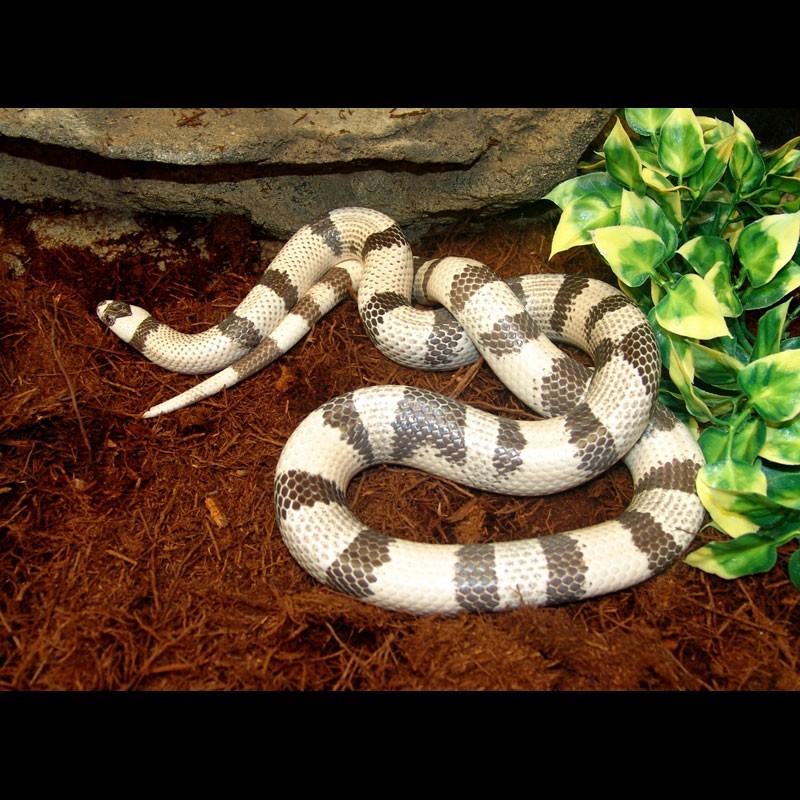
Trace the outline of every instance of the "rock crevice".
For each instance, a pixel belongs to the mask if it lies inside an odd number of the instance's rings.
[[[0,196],[26,203],[52,199],[121,212],[167,212],[209,217],[223,213],[244,215],[273,235],[284,237],[331,208],[346,205],[362,205],[381,209],[408,230],[434,220],[443,222],[502,213],[539,199],[558,183],[574,174],[578,159],[613,113],[613,109],[592,108],[314,109],[4,109],[0,109]]]

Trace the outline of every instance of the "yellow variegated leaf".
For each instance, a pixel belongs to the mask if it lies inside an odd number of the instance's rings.
[[[650,136],[657,131],[671,112],[672,108],[626,108],[624,112],[626,120],[633,130],[644,136]]]
[[[745,493],[767,495],[767,479],[764,473],[757,467],[736,462],[719,462],[704,466],[698,473],[696,484],[698,496],[716,524],[733,538],[756,531],[761,527],[747,517],[735,510],[738,495]]]
[[[642,162],[619,118],[617,118],[615,125],[604,144],[604,153],[607,172],[617,183],[639,194],[643,194],[646,188],[642,176]]]
[[[661,326],[667,330],[680,336],[698,339],[711,339],[722,336],[726,337],[730,336],[721,308],[712,290],[698,274],[688,274],[682,276],[674,287],[667,289],[667,294],[655,308],[655,316]]]
[[[640,286],[649,278],[657,275],[656,268],[666,257],[666,248],[662,239],[655,233],[647,228],[631,225],[616,225],[591,231],[591,237],[597,249],[621,281],[630,286]]]
[[[753,406],[764,419],[777,423],[789,421],[800,413],[800,350],[787,350],[756,359],[746,366],[738,375],[738,385],[748,397]]]
[[[742,304],[731,283],[729,267],[723,262],[719,261],[703,276],[703,280],[707,285],[716,298],[723,315],[727,317],[738,317],[742,312]]]
[[[712,413],[704,401],[698,395],[694,386],[695,371],[692,353],[685,342],[669,337],[668,342],[668,359],[667,364],[669,376],[679,391],[689,413],[700,421],[707,422],[713,417]]]
[[[658,150],[658,160],[662,167],[681,181],[696,172],[704,163],[706,147],[701,126],[691,108],[675,108],[661,126]]]
[[[738,255],[753,287],[759,287],[769,282],[793,257],[800,238],[800,211],[790,214],[776,214],[760,218],[743,229],[736,245]]]
[[[800,416],[783,425],[766,425],[766,439],[758,455],[774,462],[786,465],[800,465]]]
[[[732,580],[741,576],[736,572],[729,571],[724,564],[719,563],[716,557],[715,551],[709,546],[703,546],[688,554],[684,559],[685,563],[691,566],[698,568],[707,573],[715,575],[726,580]]]
[[[591,231],[595,228],[613,225],[618,221],[618,209],[611,206],[607,198],[597,192],[590,192],[571,201],[564,208],[552,239],[550,257],[575,246],[590,244],[592,242]]]

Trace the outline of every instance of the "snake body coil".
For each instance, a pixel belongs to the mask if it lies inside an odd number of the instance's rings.
[[[375,210],[347,208],[331,212],[294,234],[241,304],[224,321],[199,334],[182,334],[157,321],[145,310],[116,300],[100,303],[97,314],[116,334],[166,369],[194,373],[219,371],[208,380],[144,413],[148,418],[180,408],[245,379],[285,352],[352,289],[357,289],[359,312],[370,338],[386,356],[409,367],[443,370],[469,363],[480,353],[513,394],[547,419],[531,422],[496,417],[434,392],[406,386],[372,386],[333,399],[307,417],[288,440],[276,468],[275,515],[288,550],[309,573],[331,587],[374,604],[415,613],[500,610],[523,604],[562,603],[630,587],[661,571],[683,554],[704,519],[693,485],[703,457],[690,431],[656,401],[660,370],[658,348],[645,316],[617,290],[607,284],[578,276],[530,275],[503,281],[485,266],[470,259],[448,258],[415,264],[405,238],[395,222]],[[623,458],[635,482],[632,503],[618,519],[580,530],[517,541],[467,545],[430,545],[401,540],[367,529],[348,509],[345,490],[355,473],[379,463],[405,464],[488,491],[526,495],[548,494],[582,483],[603,472]],[[571,343],[591,354],[595,369],[591,372],[557,349],[550,338]],[[436,307],[419,308],[412,300]]]

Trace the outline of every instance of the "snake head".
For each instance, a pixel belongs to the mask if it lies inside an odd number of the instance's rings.
[[[98,304],[96,311],[99,318],[109,327],[113,327],[117,319],[131,316],[132,312],[132,308],[127,302],[107,300]]]
[[[149,313],[143,308],[120,301],[105,300],[97,305],[96,312],[101,321],[105,324],[121,339],[139,349],[139,341],[141,334],[136,338],[137,331],[144,322],[149,322],[151,327],[155,322]]]

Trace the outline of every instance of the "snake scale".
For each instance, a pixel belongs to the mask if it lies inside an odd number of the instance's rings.
[[[286,243],[245,298],[224,320],[202,333],[186,334],[173,330],[141,308],[118,300],[99,303],[96,313],[113,332],[163,368],[184,373],[216,373],[195,387],[146,411],[145,418],[171,412],[243,380],[283,354],[351,290],[357,291],[359,312],[368,335],[384,355],[404,365],[429,370],[453,369],[483,356],[507,387],[545,420],[524,421],[495,416],[434,392],[409,386],[380,386],[358,389],[331,400],[305,418],[288,439],[277,464],[274,493],[276,519],[287,547],[304,570],[329,587],[385,608],[415,613],[493,612],[526,604],[557,604],[600,595],[638,584],[666,568],[683,554],[702,523],[704,513],[693,484],[704,459],[690,430],[657,401],[660,365],[657,343],[644,315],[613,286],[577,275],[529,275],[503,280],[483,264],[466,258],[415,259],[401,229],[382,212],[342,207],[303,227]],[[621,459],[631,471],[634,490],[630,506],[616,519],[582,529],[519,540],[468,544],[422,544],[371,531],[353,515],[346,502],[347,484],[362,470],[382,462],[407,465],[486,491],[519,495],[550,494],[592,479]],[[590,353],[595,367],[591,371],[561,352],[550,340],[566,341]]]

